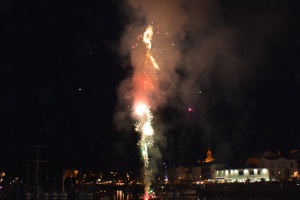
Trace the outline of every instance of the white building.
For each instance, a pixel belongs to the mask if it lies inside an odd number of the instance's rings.
[[[215,180],[221,182],[225,181],[230,182],[244,182],[249,179],[252,182],[264,180],[265,181],[277,181],[283,178],[289,179],[293,178],[295,179],[299,179],[297,159],[293,157],[283,157],[279,151],[278,155],[268,151],[263,152],[255,157],[248,158],[246,164],[242,165],[230,166],[225,163],[222,163],[213,159],[210,149],[208,149],[207,156],[205,162],[199,163],[199,166],[188,168],[182,166],[174,169],[171,174],[169,171],[169,176],[173,178],[169,180],[175,180],[179,181],[182,180],[201,181],[210,180],[214,181]]]
[[[247,179],[251,181],[249,182],[258,182],[262,180],[263,178],[265,181],[269,181],[269,170],[265,168],[243,168],[241,169],[227,169],[217,170],[215,173],[216,181],[219,182],[245,182]]]
[[[298,174],[298,169],[297,160],[294,158],[289,158],[281,156],[280,151],[278,155],[275,154],[269,151],[265,151],[258,159],[258,167],[264,168],[268,168],[270,172],[270,180],[274,180],[272,181],[283,179],[281,178],[286,178],[288,179],[293,178],[297,178]]]

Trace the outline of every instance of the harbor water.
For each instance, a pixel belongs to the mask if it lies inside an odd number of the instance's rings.
[[[244,195],[240,194],[234,194],[223,196],[219,196],[215,194],[213,195],[209,195],[205,196],[200,194],[196,195],[166,195],[158,196],[152,199],[163,200],[294,200],[299,199],[299,194],[284,194],[280,195],[276,194],[260,195],[250,194],[248,193]],[[105,195],[100,195],[94,194],[91,196],[86,195],[82,193],[77,193],[72,196],[60,197],[43,196],[35,197],[26,197],[23,199],[30,200],[85,200],[135,200],[142,199],[137,195],[130,194],[126,194],[121,190],[116,190],[109,194]],[[19,198],[22,199],[24,198]]]

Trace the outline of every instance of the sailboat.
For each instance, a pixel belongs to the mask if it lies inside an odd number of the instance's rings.
[[[27,175],[27,188],[29,185],[29,167],[30,162],[36,163],[34,164],[36,165],[35,172],[35,178],[34,187],[34,191],[30,192],[26,191],[25,194],[26,197],[39,197],[43,194],[43,195],[47,195],[49,193],[43,193],[42,191],[38,184],[39,180],[39,164],[41,163],[45,163],[50,161],[40,160],[40,148],[44,148],[47,146],[40,145],[40,141],[41,131],[38,137],[38,144],[36,145],[31,145],[30,147],[36,148],[36,160],[27,160],[28,164]]]

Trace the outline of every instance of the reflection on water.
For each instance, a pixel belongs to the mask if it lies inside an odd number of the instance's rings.
[[[116,200],[128,200],[133,199],[132,194],[126,194],[121,190],[117,190]]]
[[[212,196],[190,195],[167,195],[156,198],[159,200],[294,200],[298,199],[291,194],[289,197],[289,195],[279,196],[278,195],[274,196],[272,196],[274,195],[258,197],[260,196],[251,196],[247,195],[243,196],[239,195],[240,196],[228,196],[226,197]],[[140,198],[131,194],[126,194],[121,190],[116,190],[110,195],[100,196],[94,195],[93,197],[85,195],[84,193],[79,193],[72,197],[50,197],[52,196],[44,197],[28,197],[25,199],[32,200],[136,200],[140,199]]]
[[[46,196],[34,197],[34,196],[25,198],[28,200],[75,200],[123,200],[136,200],[141,199],[137,196],[133,196],[133,194],[129,193],[125,193],[121,190],[115,190],[111,195],[105,194],[107,195],[94,195],[93,197],[89,196],[89,197],[82,193],[75,194],[73,197],[58,197]],[[156,199],[159,200],[205,200],[209,200],[209,198],[204,199],[199,197],[195,195],[189,196],[169,195],[164,195],[166,196],[161,196]]]

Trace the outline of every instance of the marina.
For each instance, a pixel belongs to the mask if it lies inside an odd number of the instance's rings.
[[[258,200],[272,199],[276,200],[283,199],[298,199],[300,192],[299,185],[289,184],[284,185],[276,184],[248,184],[250,185],[242,184],[235,184],[230,183],[226,184],[215,184],[205,185],[205,187],[199,187],[195,188],[195,192],[191,188],[189,193],[182,192],[187,190],[181,190],[179,187],[175,190],[159,190],[157,186],[150,190],[147,196],[145,196],[143,186],[141,185],[119,186],[113,186],[109,185],[103,186],[91,185],[87,187],[86,186],[69,193],[53,192],[26,192],[24,188],[16,188],[10,193],[8,193],[4,196],[0,197],[0,199],[41,200],[134,200],[143,199],[152,200],[156,199],[165,200],[208,200],[216,199],[233,200],[237,199]]]

